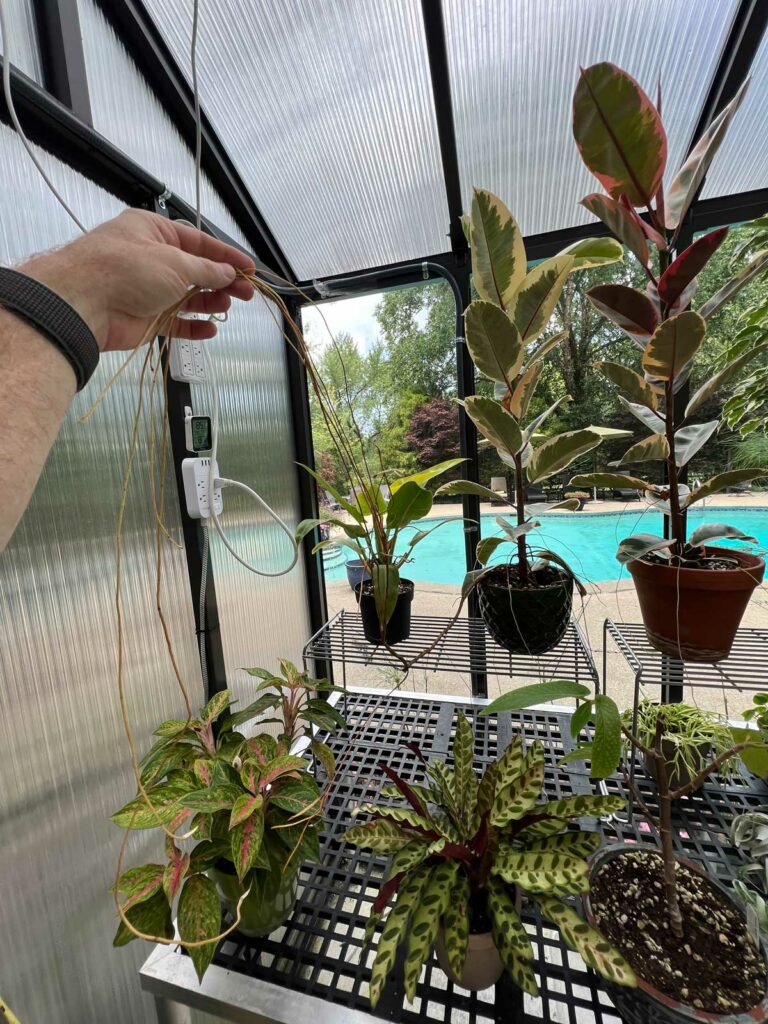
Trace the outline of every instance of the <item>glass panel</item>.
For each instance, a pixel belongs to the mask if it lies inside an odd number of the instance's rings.
[[[314,0],[251,0],[246,18],[239,0],[219,0],[201,5],[199,64],[202,102],[255,199],[300,278],[317,277],[446,251],[448,215],[441,169],[420,6],[417,0],[388,0],[387,4],[356,0],[321,5]],[[186,0],[152,0],[148,5],[185,72],[188,68],[192,5]]]
[[[33,10],[33,0],[4,0],[3,7],[9,40],[0,38],[0,55],[10,52],[12,64],[39,84],[43,82],[42,69]]]
[[[525,234],[537,234],[587,222],[594,219],[577,204],[585,194],[599,188],[580,161],[571,132],[571,104],[579,67],[608,59],[631,72],[652,96],[661,75],[664,115],[669,137],[671,171],[676,171],[687,149],[736,7],[734,0],[635,0],[629,3],[601,0],[447,0],[445,8],[454,109],[462,184],[467,204],[473,185],[485,187],[499,194],[515,214]]]
[[[751,71],[752,79],[747,95],[735,117],[728,134],[709,171],[702,194],[702,199],[739,193],[765,187],[768,183],[768,150],[765,143],[765,113],[768,94],[768,35],[766,33],[757,52]]]
[[[195,199],[194,160],[192,153],[142,76],[101,11],[92,0],[78,0],[94,127],[138,163],[193,206]],[[247,247],[243,234],[208,179],[204,175],[201,185],[201,212],[239,243]]]

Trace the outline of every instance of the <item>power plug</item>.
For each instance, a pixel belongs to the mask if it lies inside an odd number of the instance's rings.
[[[177,381],[192,383],[202,383],[207,381],[208,376],[203,347],[203,342],[198,341],[174,339],[171,344],[170,351],[170,364],[169,371],[172,378]]]
[[[194,519],[209,518],[211,514],[209,487],[211,458],[187,458],[182,461],[182,474],[187,510],[189,516]],[[217,516],[223,512],[223,501],[221,487],[214,487],[213,504],[214,510]],[[214,481],[219,475],[218,464],[213,462],[213,475]]]

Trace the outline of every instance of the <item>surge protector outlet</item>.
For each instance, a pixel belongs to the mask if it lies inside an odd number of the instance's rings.
[[[204,342],[198,341],[173,339],[170,350],[170,374],[173,380],[190,383],[202,383],[207,381],[207,371],[202,346]]]
[[[211,513],[209,490],[209,483],[211,458],[187,458],[182,461],[182,474],[187,510],[189,516],[194,519],[209,518]],[[214,510],[217,516],[223,512],[223,501],[221,488],[215,486],[213,499],[214,503]],[[219,475],[218,464],[214,462],[213,467],[214,480]]]

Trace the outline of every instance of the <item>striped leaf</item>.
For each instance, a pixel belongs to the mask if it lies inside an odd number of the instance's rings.
[[[124,911],[136,905],[149,899],[157,893],[162,886],[164,869],[163,865],[152,863],[129,869],[121,874],[118,884],[118,892],[122,896],[121,905]]]
[[[174,934],[174,928],[169,904],[163,892],[157,891],[150,899],[141,902],[129,908],[124,914],[133,927],[144,934],[159,938],[172,938]],[[117,931],[113,940],[113,946],[118,947],[124,946],[136,937],[124,923],[121,919],[118,925]]]
[[[275,758],[263,766],[259,782],[260,789],[264,789],[269,784],[282,776],[293,772],[306,770],[307,766],[307,762],[303,758],[290,755],[283,755]]]
[[[221,906],[217,888],[212,880],[201,874],[197,874],[190,877],[185,883],[179,900],[178,919],[179,935],[183,941],[196,942],[219,935],[221,927]],[[190,948],[188,951],[196,970],[200,982],[214,955],[217,943],[212,942],[206,945]]]
[[[479,785],[476,803],[476,815],[475,819],[476,823],[475,828],[479,827],[480,821],[490,810],[494,799],[500,770],[499,767],[499,762],[492,762],[485,770]]]
[[[541,795],[544,779],[544,750],[540,741],[534,741],[524,760],[522,772],[509,786],[498,786],[491,814],[491,823],[501,828],[513,820],[518,820],[528,813]]]
[[[344,833],[343,840],[366,849],[370,849],[378,852],[393,853],[402,849],[408,844],[414,841],[413,833],[408,833],[393,822],[386,820],[378,820],[364,824],[354,826]]]
[[[410,923],[404,973],[404,985],[407,999],[412,1003],[415,998],[417,984],[423,963],[427,960],[437,934],[441,919],[451,901],[453,888],[459,868],[457,861],[445,861],[432,872],[430,879],[421,896],[418,906]]]
[[[366,948],[369,944],[383,915],[383,911],[379,913],[371,911],[364,930],[363,948]]]
[[[634,972],[623,956],[602,937],[600,933],[580,918],[574,909],[551,897],[541,897],[537,900],[544,916],[559,929],[564,940],[592,967],[604,978],[616,984],[635,988],[637,981]]]
[[[559,852],[522,852],[509,849],[500,849],[492,871],[506,882],[516,884],[533,893],[548,893],[555,889],[577,892],[587,891],[589,885],[587,864],[584,860]]]
[[[463,712],[458,712],[456,730],[453,745],[454,771],[454,779],[455,783],[454,792],[457,806],[465,826],[469,827],[478,792],[478,781],[473,768],[474,754],[474,737],[472,729]]]
[[[235,866],[239,880],[242,881],[250,869],[254,866],[261,847],[264,833],[264,815],[262,810],[253,812],[245,821],[233,828],[230,834],[232,860]]]
[[[567,826],[567,821],[564,819],[547,819],[535,822],[516,833],[516,837],[525,843],[534,838],[542,838],[563,833]]]
[[[430,787],[408,782],[408,787],[423,804],[435,804],[438,799],[437,795]],[[388,799],[402,799],[403,795],[396,785],[392,783],[386,783],[381,787],[380,794],[381,796]]]
[[[204,789],[197,789],[184,796],[182,802],[184,807],[190,810],[207,813],[213,813],[217,811],[230,809],[241,794],[241,790],[233,784],[223,784]]]
[[[216,720],[221,714],[233,701],[232,691],[226,690],[215,693],[203,710],[200,717],[202,722],[210,723]]]
[[[261,767],[254,758],[247,758],[243,764],[240,773],[240,779],[243,785],[254,795],[258,790],[261,771]]]
[[[280,785],[272,790],[269,796],[270,803],[287,811],[294,815],[315,813],[320,809],[319,790],[312,778],[306,775],[299,779],[290,779],[281,781]]]
[[[494,937],[498,944],[500,938],[506,948],[518,958],[526,960],[533,959],[534,953],[528,933],[517,911],[507,888],[500,880],[492,878],[488,886],[488,906],[493,924]]]
[[[266,734],[261,734],[246,741],[246,746],[250,755],[261,768],[262,768],[277,757],[277,742],[274,736]]]
[[[470,889],[468,877],[462,872],[458,877],[449,901],[443,916],[443,924],[445,935],[445,946],[450,966],[456,976],[461,977],[467,954],[469,935],[469,907]]]
[[[400,873],[405,873],[418,865],[431,855],[432,845],[419,838],[413,839],[394,854],[384,879],[385,883]]]
[[[233,805],[229,821],[229,828],[230,830],[245,821],[257,810],[263,806],[263,798],[261,794],[254,795],[250,793],[241,795]]]
[[[567,819],[584,816],[603,817],[626,809],[626,800],[618,796],[605,796],[586,794],[568,797],[543,804],[539,812],[551,818]]]
[[[511,742],[497,762],[496,783],[496,791],[510,786],[515,779],[523,772],[524,754],[522,743],[522,738],[518,735]]]
[[[163,879],[162,883],[164,892],[169,904],[172,905],[181,888],[183,882],[189,871],[190,865],[190,854],[186,853],[182,854],[179,852],[170,863],[166,865],[163,875]]]
[[[497,945],[501,958],[505,968],[516,985],[525,992],[534,997],[538,996],[539,990],[533,970],[528,962],[514,955],[506,947]]]
[[[449,815],[457,828],[462,829],[462,817],[455,799],[456,786],[455,773],[440,760],[429,761],[426,771],[434,779],[439,795],[440,803]]]
[[[526,852],[563,852],[573,856],[587,858],[597,850],[601,844],[601,836],[596,832],[570,831],[560,834],[553,835],[543,838],[535,838],[525,844]]]
[[[151,788],[147,792],[152,805],[151,808],[141,794],[112,815],[113,822],[120,827],[139,830],[153,828],[171,821],[186,803],[184,798],[197,786],[188,773],[174,773],[174,777],[159,785]]]
[[[409,825],[429,831],[434,831],[434,824],[430,819],[419,814],[413,808],[399,806],[395,807],[381,806],[370,803],[364,803],[353,809],[351,813],[356,817],[360,814],[373,814],[401,824]]]
[[[388,916],[378,943],[376,955],[372,968],[369,989],[369,998],[372,1009],[377,1005],[386,979],[394,964],[397,948],[405,935],[412,917],[419,904],[423,892],[431,876],[430,868],[422,867],[411,873],[404,881],[398,893],[397,901]]]

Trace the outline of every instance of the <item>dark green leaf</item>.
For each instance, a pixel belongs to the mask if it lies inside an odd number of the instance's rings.
[[[159,889],[152,897],[131,907],[125,912],[125,916],[133,927],[143,934],[155,938],[170,938],[174,937],[174,931],[170,907],[164,893]],[[118,947],[124,946],[136,937],[120,919],[113,942],[113,946]]]
[[[609,778],[616,770],[621,756],[621,718],[615,702],[604,694],[596,694],[594,698],[594,736],[591,759],[591,777],[599,779]]]
[[[502,695],[480,711],[480,715],[496,714],[502,712],[515,711],[531,707],[536,704],[548,703],[561,698],[584,698],[590,694],[589,688],[576,682],[565,680],[551,680],[518,688]]]
[[[416,483],[411,481],[406,483],[397,490],[389,500],[386,511],[387,521],[387,528],[392,530],[402,528],[412,521],[423,517],[428,514],[432,507],[433,499],[431,493]]]
[[[196,942],[217,936],[221,929],[221,906],[215,883],[200,873],[188,878],[184,885],[179,902],[178,917],[179,934],[182,941]],[[201,982],[215,952],[217,943],[213,941],[209,944],[189,948],[188,953],[194,964],[198,978]]]

